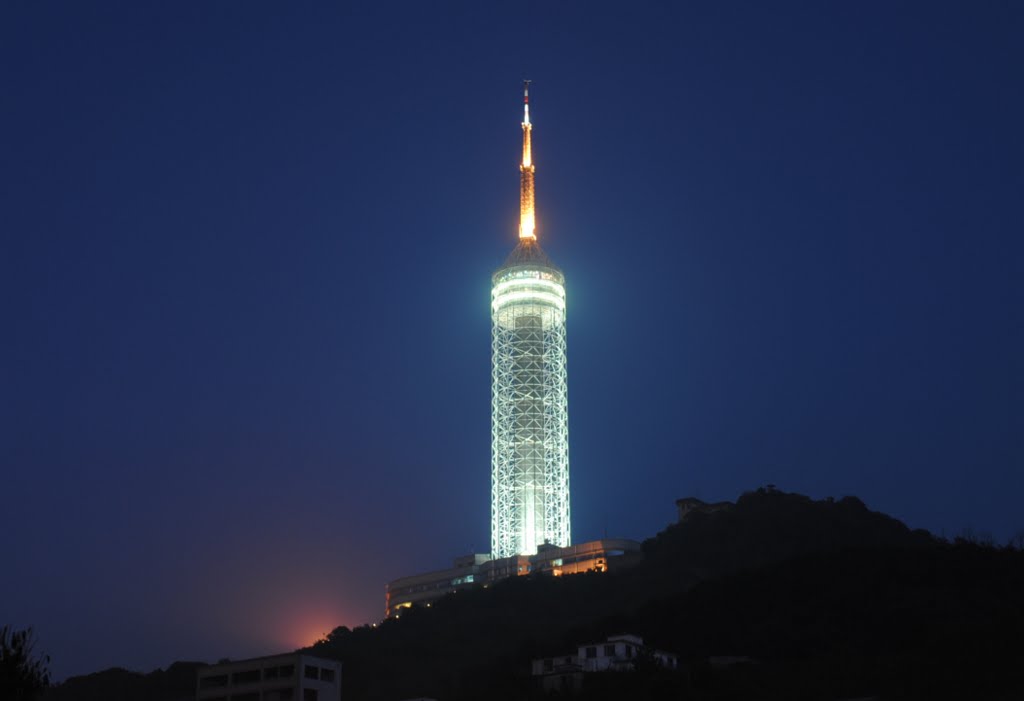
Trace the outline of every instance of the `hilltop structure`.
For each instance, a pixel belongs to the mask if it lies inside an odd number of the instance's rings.
[[[676,503],[678,515],[678,522],[682,522],[688,518],[690,514],[697,513],[708,514],[730,509],[736,505],[732,502],[726,501],[707,503],[695,497],[677,498]]]
[[[485,555],[467,555],[454,559],[452,568],[397,579],[387,584],[386,603],[386,616],[391,616],[413,606],[427,605],[452,592],[477,586],[486,586],[503,579],[535,573],[553,576],[561,576],[586,572],[605,572],[617,570],[634,565],[641,560],[641,544],[635,541],[626,539],[604,539],[563,547],[542,544],[535,555],[492,559]]]
[[[386,615],[390,617],[413,605],[427,605],[453,591],[537,572],[557,576],[589,571],[604,571],[633,564],[640,559],[640,542],[624,539],[607,539],[571,545],[566,357],[566,300],[564,275],[550,260],[537,242],[532,127],[529,111],[529,80],[524,87],[523,137],[520,170],[520,211],[519,242],[493,276],[491,293],[492,349],[491,553],[457,557],[451,568],[397,579],[387,584]]]

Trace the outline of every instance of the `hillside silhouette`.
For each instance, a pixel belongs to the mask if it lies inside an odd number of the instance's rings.
[[[887,698],[927,699],[953,698],[1024,699],[1024,678],[1017,670],[1024,655],[1024,553],[1016,549],[941,540],[867,508],[858,498],[816,500],[768,487],[742,495],[735,504],[713,511],[696,510],[643,544],[644,559],[637,567],[617,573],[521,577],[449,595],[428,608],[412,609],[375,627],[339,628],[307,651],[343,661],[343,700],[381,701],[426,696],[443,700],[542,698],[529,677],[530,658],[561,654],[623,631],[642,635],[651,646],[679,653],[683,669],[675,674],[654,668],[587,679],[579,698],[802,699]],[[194,695],[194,665],[189,673],[135,675],[130,685],[121,671],[71,679],[50,692],[46,699],[177,699]]]
[[[72,677],[47,691],[43,701],[100,701],[105,699],[112,701],[182,701],[194,699],[196,690],[196,670],[206,664],[199,662],[175,662],[165,670],[158,670],[145,674],[120,668],[113,668],[82,676]]]

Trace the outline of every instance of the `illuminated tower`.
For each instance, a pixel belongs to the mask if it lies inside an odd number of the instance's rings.
[[[540,248],[535,233],[534,180],[527,80],[524,89],[523,149],[521,174],[519,243],[492,277],[492,500],[491,557],[496,558],[534,554],[544,542],[560,546],[570,545],[570,527],[564,276]]]

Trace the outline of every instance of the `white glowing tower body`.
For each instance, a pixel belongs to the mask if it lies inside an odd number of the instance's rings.
[[[491,557],[496,558],[534,554],[542,543],[570,546],[570,520],[564,276],[539,247],[535,231],[534,182],[527,84],[524,94],[523,155],[521,167],[521,215],[518,245],[492,277],[492,500]]]

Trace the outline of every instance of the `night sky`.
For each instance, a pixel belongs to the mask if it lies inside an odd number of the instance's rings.
[[[33,625],[57,679],[114,665],[147,670],[181,659],[216,660],[292,649],[341,624],[355,626],[381,618],[388,579],[449,565],[452,556],[489,549],[490,275],[516,243],[522,78],[530,78],[540,242],[567,276],[573,540],[651,536],[675,519],[675,498],[730,499],[766,483],[816,497],[858,495],[871,507],[948,537],[972,529],[1002,542],[1024,529],[1024,206],[1024,3],[993,2],[659,3],[531,2],[310,7],[311,3],[5,3],[0,10],[0,469],[0,624]]]

